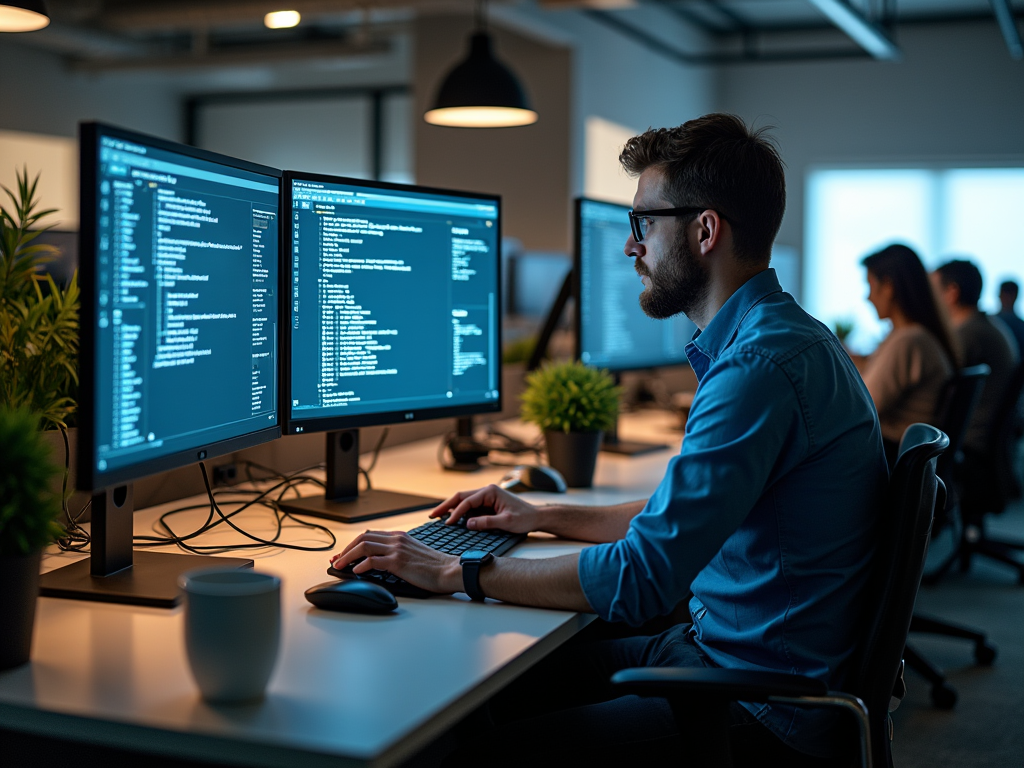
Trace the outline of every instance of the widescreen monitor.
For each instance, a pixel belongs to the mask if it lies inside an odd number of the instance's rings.
[[[180,467],[279,437],[279,246],[280,171],[100,124],[81,126],[81,188],[80,275],[82,291],[78,463],[78,487],[101,492],[93,498],[92,576],[118,570],[118,563],[132,565],[131,482],[151,474]],[[184,555],[163,555],[189,567],[216,562]],[[154,553],[135,553],[136,577],[140,576],[139,554],[155,557]],[[178,590],[171,580],[172,598]]]
[[[627,206],[579,198],[576,202],[576,247],[575,251],[577,356],[585,364],[615,372],[629,371],[688,364],[684,350],[696,329],[695,325],[682,314],[664,321],[651,319],[640,308],[638,298],[643,288],[631,257],[624,255],[624,246],[630,235]]]
[[[501,411],[500,199],[493,196],[290,172],[284,174],[288,233],[287,365],[285,375],[285,428],[288,435],[327,430],[328,490],[324,497],[289,501],[289,508],[336,519],[357,520],[430,506],[439,500],[377,491],[358,494],[358,427]]]
[[[574,266],[577,358],[589,366],[607,369],[614,373],[688,364],[684,349],[696,329],[695,325],[682,314],[665,320],[656,320],[647,316],[639,306],[639,296],[644,289],[631,257],[625,256],[624,247],[630,233],[627,206],[580,198],[576,202]],[[621,441],[613,429],[605,438],[602,451],[635,455],[667,447],[661,445]]]

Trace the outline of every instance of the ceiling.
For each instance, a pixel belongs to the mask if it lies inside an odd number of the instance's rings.
[[[390,55],[414,15],[442,11],[471,12],[474,0],[46,0],[53,22],[47,29],[23,36],[26,42],[61,53],[72,67],[92,71],[240,67],[284,61],[334,61]],[[626,36],[647,44],[653,51],[690,64],[723,64],[754,61],[810,60],[843,57],[899,58],[894,42],[888,56],[868,53],[870,47],[843,33],[821,8],[844,4],[885,40],[901,25],[997,18],[996,7],[1004,5],[1003,32],[1013,56],[1012,35],[1020,41],[1018,18],[1024,18],[1024,0],[491,0],[493,4],[509,7],[540,6],[539,10],[582,13]],[[680,51],[675,42],[653,34],[635,8],[656,6],[708,36],[713,53]],[[263,25],[263,14],[286,7],[302,12],[304,22],[292,30],[267,30]],[[814,30],[834,30],[837,43],[822,47],[792,46],[786,35]]]

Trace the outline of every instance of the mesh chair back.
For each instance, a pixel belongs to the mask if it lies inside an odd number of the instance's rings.
[[[947,472],[959,453],[969,424],[991,370],[988,365],[982,364],[962,369],[953,376],[948,383],[941,399],[934,424],[946,434],[949,440],[949,447],[938,459],[938,474],[949,486]]]
[[[846,689],[861,698],[868,708],[873,734],[885,734],[884,738],[871,738],[876,765],[887,765],[889,703],[898,677],[917,593],[921,581],[936,501],[943,502],[944,489],[936,474],[937,459],[948,446],[950,440],[937,428],[923,424],[914,424],[907,429],[901,442],[899,456],[891,477],[880,527],[879,543],[867,592],[872,602],[864,619],[864,641],[854,662]]]

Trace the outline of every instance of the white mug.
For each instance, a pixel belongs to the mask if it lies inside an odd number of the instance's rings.
[[[191,672],[205,700],[215,703],[238,703],[256,700],[262,696],[274,668],[279,647],[281,621],[280,578],[248,569],[212,568],[187,572],[179,577],[179,586],[185,594],[185,641]]]

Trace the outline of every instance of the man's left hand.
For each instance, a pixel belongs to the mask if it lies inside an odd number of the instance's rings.
[[[361,573],[374,569],[387,571],[419,587],[442,594],[448,594],[463,590],[461,566],[458,557],[442,553],[418,541],[402,531],[367,531],[348,544],[343,551],[332,558],[331,565],[338,570],[353,562],[365,558],[353,567],[354,573]]]

